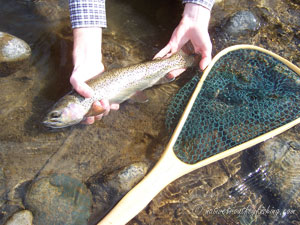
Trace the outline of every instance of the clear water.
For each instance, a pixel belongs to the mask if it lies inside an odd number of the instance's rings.
[[[57,14],[47,14],[47,8],[36,7],[42,1],[0,0],[0,30],[14,35],[26,41],[33,50],[29,66],[7,77],[0,77],[0,173],[0,181],[4,180],[4,184],[0,190],[0,222],[4,218],[3,209],[12,202],[22,207],[22,196],[16,195],[14,190],[28,181],[53,173],[64,173],[85,182],[88,178],[97,173],[105,173],[140,161],[155,164],[168,140],[164,125],[167,106],[173,96],[179,89],[195,72],[189,71],[174,83],[153,88],[145,91],[150,101],[145,104],[122,104],[119,111],[110,113],[107,117],[91,126],[81,125],[53,132],[46,129],[40,123],[46,112],[60,97],[71,89],[69,79],[72,69],[72,35],[66,11],[62,10]],[[140,213],[130,224],[244,224],[273,223],[280,217],[252,217],[208,214],[205,210],[229,206],[238,208],[259,206],[261,196],[249,188],[247,201],[244,197],[237,203],[238,198],[230,195],[230,190],[264,163],[260,161],[258,165],[250,168],[246,166],[243,154],[238,154],[234,156],[197,171],[182,178],[170,185],[155,198],[148,208]],[[214,54],[229,45],[243,42],[260,45],[271,50],[300,65],[299,48],[299,4],[295,1],[239,1],[227,0],[216,5],[213,12],[211,34],[214,47]],[[151,59],[156,52],[166,44],[181,15],[181,3],[170,1],[131,1],[107,0],[108,26],[103,35],[103,49],[104,63],[107,68],[126,65]],[[223,35],[214,27],[225,17],[238,10],[259,7],[257,11],[264,25],[256,35],[251,35],[245,39],[239,38],[227,40],[218,38]],[[290,221],[299,221],[299,217],[293,217]],[[65,6],[60,0],[58,6]]]

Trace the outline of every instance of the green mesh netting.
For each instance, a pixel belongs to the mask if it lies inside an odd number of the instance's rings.
[[[228,53],[219,59],[215,64],[209,73],[198,96],[179,136],[174,147],[174,151],[178,158],[186,163],[193,164],[245,142],[290,122],[296,119],[300,116],[300,77],[293,71],[284,64],[271,56],[256,50],[244,49],[240,49]],[[191,95],[199,80],[199,76],[195,76],[192,80],[183,87],[177,94],[172,101],[168,109],[166,118],[166,124],[172,134],[180,118]]]

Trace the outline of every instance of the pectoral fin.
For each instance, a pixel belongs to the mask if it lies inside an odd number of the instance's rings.
[[[104,112],[105,112],[105,110],[101,105],[97,105],[94,103],[88,112],[85,116],[87,117],[92,116],[96,116]]]
[[[132,103],[136,102],[140,103],[144,103],[148,102],[148,98],[147,97],[142,91],[140,91],[136,92],[133,96],[130,97],[129,102]]]
[[[175,80],[175,77],[171,75],[167,74],[167,75],[158,80],[158,82],[154,85],[166,84],[164,83],[169,83]]]

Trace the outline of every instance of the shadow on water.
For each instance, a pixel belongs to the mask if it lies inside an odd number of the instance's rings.
[[[32,115],[28,119],[25,124],[25,128],[28,134],[32,136],[36,136],[40,132],[48,132],[41,123],[46,114],[56,101],[71,90],[71,86],[69,82],[69,77],[72,71],[72,61],[67,59],[72,59],[71,53],[72,47],[72,43],[71,41],[58,38],[55,34],[50,34],[49,36],[50,41],[45,40],[41,43],[53,43],[47,48],[50,54],[49,58],[50,66],[46,72],[45,77],[40,81],[44,83],[39,87],[40,89],[34,98],[32,102]]]

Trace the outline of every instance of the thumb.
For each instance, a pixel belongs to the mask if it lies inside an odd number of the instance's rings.
[[[170,52],[171,48],[170,44],[168,43],[165,47],[158,52],[154,57],[154,59],[161,58],[162,58]]]
[[[202,71],[208,66],[211,61],[211,56],[204,56],[203,58],[202,56],[201,62],[200,60],[199,66]]]
[[[70,82],[75,90],[81,95],[86,98],[90,98],[92,97],[94,93],[92,88],[90,87],[84,82],[77,81],[74,77],[71,77],[70,80]]]

